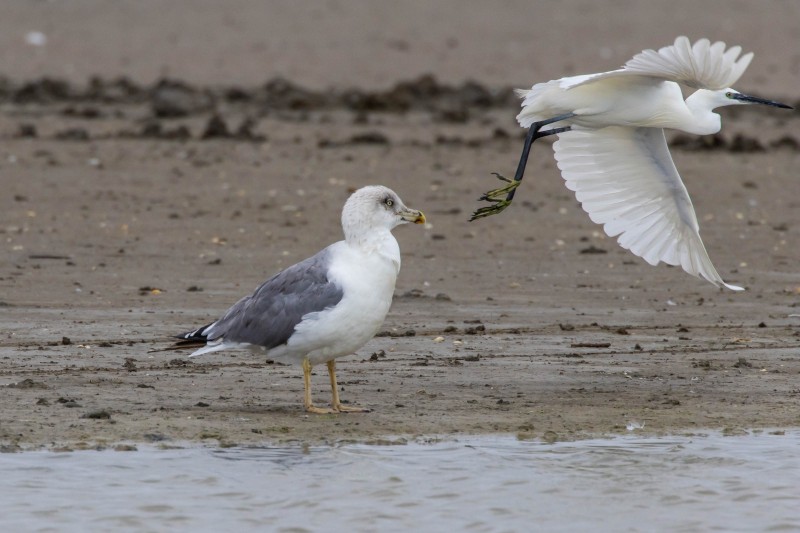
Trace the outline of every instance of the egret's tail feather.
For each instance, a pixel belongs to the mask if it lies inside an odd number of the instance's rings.
[[[523,110],[515,117],[522,128],[529,128],[533,123],[548,119],[560,113],[555,112],[547,116],[549,110],[547,102],[547,95],[551,90],[560,91],[557,80],[544,83],[535,84],[531,89],[516,89],[515,92],[522,100],[521,106]]]

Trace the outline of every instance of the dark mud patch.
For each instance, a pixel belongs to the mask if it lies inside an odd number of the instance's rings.
[[[675,135],[669,143],[672,148],[697,152],[707,152],[719,151],[733,153],[754,153],[765,152],[772,149],[783,149],[795,151],[800,150],[800,143],[796,137],[787,134],[766,143],[757,137],[738,133],[731,136],[721,133],[704,136],[696,136],[679,133]]]
[[[305,111],[329,109],[346,109],[356,112],[402,113],[412,110],[433,111],[438,119],[447,122],[464,122],[470,115],[470,110],[515,105],[519,102],[511,87],[492,88],[473,81],[467,81],[459,85],[444,84],[431,75],[423,75],[411,80],[401,81],[384,90],[366,91],[358,88],[330,89],[315,91],[283,78],[275,78],[258,87],[222,86],[198,86],[179,80],[163,78],[150,85],[141,85],[125,77],[108,80],[95,76],[81,86],[62,79],[46,77],[31,81],[18,82],[4,77],[0,78],[0,103],[21,105],[78,104],[92,103],[105,104],[146,104],[156,118],[178,118],[210,112],[222,104],[229,104],[254,107],[262,111]],[[82,108],[92,110],[89,119],[103,116],[100,108]]]
[[[97,139],[115,138],[184,141],[192,139],[264,142],[268,137],[257,129],[259,120],[266,117],[289,122],[326,121],[325,113],[344,111],[352,113],[351,124],[369,124],[371,115],[404,114],[410,112],[427,113],[432,123],[445,124],[483,123],[491,109],[507,109],[511,118],[518,108],[519,100],[510,86],[492,87],[473,81],[453,85],[440,82],[435,76],[429,74],[398,82],[385,90],[366,90],[354,87],[313,90],[283,78],[274,78],[259,86],[203,86],[172,78],[163,78],[149,85],[142,85],[124,77],[109,79],[94,77],[82,85],[49,76],[31,81],[17,81],[0,76],[0,104],[5,105],[7,115],[26,117],[6,134],[12,138],[50,138],[62,141],[84,142]],[[771,150],[800,150],[800,139],[789,133],[768,141],[745,133],[692,136],[678,133],[670,141],[673,148],[691,151],[723,151],[733,153],[756,153]],[[436,133],[432,142],[416,140],[422,146],[479,148],[487,143],[512,140],[513,136],[501,127],[486,125],[486,136],[468,137],[451,133]],[[344,140],[319,139],[320,148],[350,147],[356,145],[392,145],[392,138],[384,131],[372,130],[352,135]],[[44,128],[36,122],[49,115],[56,115],[68,121],[69,125],[57,131],[43,134]],[[774,110],[765,110],[766,116],[789,121],[794,115],[777,115]],[[198,126],[197,118],[208,117]],[[102,125],[113,121],[113,129]]]

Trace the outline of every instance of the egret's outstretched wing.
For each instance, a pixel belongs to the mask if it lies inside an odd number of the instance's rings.
[[[679,36],[672,45],[661,48],[657,51],[649,49],[637,54],[620,69],[596,75],[573,83],[570,88],[591,83],[612,77],[637,75],[660,78],[677,82],[691,87],[718,90],[730,87],[741,77],[753,58],[753,52],[740,56],[741,46],[734,46],[726,50],[726,43],[719,41],[712,44],[708,39],[700,39],[692,45],[687,37]]]
[[[688,273],[733,290],[743,290],[724,282],[714,267],[699,235],[699,227],[690,198],[669,154],[663,130],[655,128],[608,127],[597,130],[575,130],[559,135],[559,140],[554,144],[555,156],[567,187],[575,192],[578,200],[594,222],[602,225],[609,236],[618,238],[619,245],[654,265],[661,261],[673,265],[679,265]]]

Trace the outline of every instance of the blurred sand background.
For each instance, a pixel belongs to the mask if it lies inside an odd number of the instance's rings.
[[[92,75],[115,76],[124,75],[145,83],[167,76],[201,84],[257,84],[277,75],[316,89],[351,86],[373,89],[432,72],[443,82],[457,83],[470,79],[496,86],[521,86],[570,74],[610,70],[641,50],[670,44],[677,35],[739,43],[756,57],[741,85],[774,96],[792,95],[800,69],[800,7],[793,1],[754,2],[709,0],[700,4],[688,0],[599,2],[568,0],[556,2],[520,0],[486,1],[461,0],[384,2],[361,0],[313,2],[233,0],[123,1],[78,0],[71,2],[9,1],[0,21],[0,64],[3,74],[21,80],[47,75],[82,82]],[[27,31],[42,31],[49,43],[40,49],[26,44],[24,37]]]

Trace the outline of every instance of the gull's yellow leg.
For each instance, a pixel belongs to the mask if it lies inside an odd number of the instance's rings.
[[[335,360],[327,361],[327,365],[329,374],[332,393],[332,406],[334,411],[341,412],[369,412],[370,410],[366,408],[354,407],[346,406],[341,404],[338,392],[338,387],[335,372]]]
[[[304,375],[304,405],[307,412],[318,414],[330,414],[336,412],[332,409],[320,408],[313,405],[311,395],[311,374],[312,366],[308,358],[305,358],[302,363]]]

